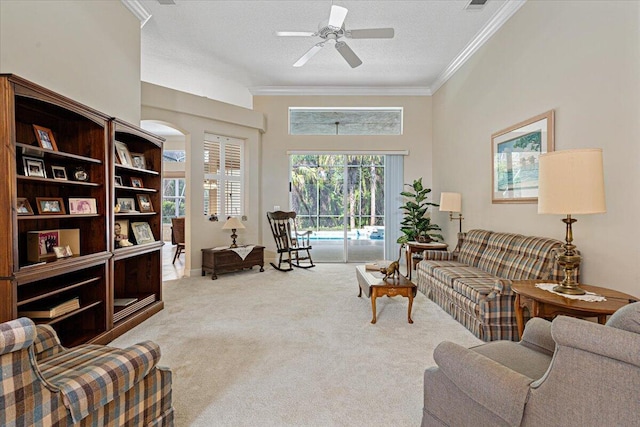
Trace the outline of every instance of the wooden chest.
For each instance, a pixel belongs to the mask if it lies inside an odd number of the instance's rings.
[[[240,255],[230,248],[214,248],[202,249],[202,273],[203,277],[209,271],[212,275],[212,280],[217,279],[217,274],[227,272],[242,270],[246,268],[251,269],[253,266],[260,265],[260,272],[264,272],[264,263],[263,246],[255,245],[250,253],[243,259]]]

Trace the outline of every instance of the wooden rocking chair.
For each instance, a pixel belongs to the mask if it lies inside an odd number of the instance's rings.
[[[273,236],[275,240],[279,257],[277,266],[273,263],[270,264],[279,271],[292,271],[293,267],[306,268],[314,267],[310,252],[312,248],[310,241],[311,231],[298,232],[295,220],[296,216],[296,212],[289,212],[278,211],[274,212],[267,212],[267,216]],[[301,265],[300,261],[307,261],[309,264]],[[283,263],[288,264],[288,268],[282,268]],[[285,253],[287,255],[285,259],[282,258]]]

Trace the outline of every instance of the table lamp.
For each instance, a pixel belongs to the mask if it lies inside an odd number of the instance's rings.
[[[573,244],[572,224],[576,222],[572,215],[577,214],[593,214],[606,212],[602,153],[602,149],[575,149],[541,154],[539,158],[538,214],[561,214],[567,217],[561,220],[566,224],[566,243],[562,245],[563,251],[556,254],[556,261],[564,270],[565,277],[561,284],[553,288],[554,291],[567,294],[580,295],[585,293],[574,280],[574,270],[580,265],[581,257],[577,253]]]
[[[223,226],[222,229],[226,230],[231,229],[232,231],[231,237],[232,239],[232,243],[229,248],[237,248],[236,239],[237,238],[236,231],[238,229],[245,229],[245,227],[240,220],[234,217],[229,217]]]
[[[462,228],[461,223],[464,218],[462,217],[461,212],[461,193],[446,192],[441,193],[440,204],[439,211],[449,211],[449,215],[450,221],[456,220],[460,221],[459,228],[459,232],[462,232]],[[458,217],[453,217],[453,213],[459,213]]]

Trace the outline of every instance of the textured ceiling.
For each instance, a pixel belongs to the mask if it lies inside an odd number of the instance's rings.
[[[344,0],[332,2],[349,10],[344,26],[348,29],[392,27],[396,30],[394,39],[363,40],[344,39],[364,63],[353,70],[332,46],[327,45],[303,67],[295,68],[291,65],[321,38],[315,37],[276,37],[275,31],[316,31],[320,22],[328,19],[332,1],[213,1],[175,0],[175,5],[164,5],[155,0],[139,0],[152,16],[142,30],[142,73],[161,75],[175,83],[161,82],[171,87],[180,86],[179,79],[196,74],[204,79],[208,75],[230,80],[248,88],[281,86],[329,86],[429,88],[443,72],[505,4],[505,0],[489,0],[482,10],[464,10],[469,0],[377,1]],[[174,72],[162,74],[162,64],[169,61],[191,71],[184,76]]]

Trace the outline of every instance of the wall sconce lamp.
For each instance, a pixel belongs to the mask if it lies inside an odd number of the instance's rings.
[[[561,214],[567,217],[561,220],[566,224],[566,242],[562,247],[564,252],[556,254],[556,261],[564,270],[565,277],[561,284],[553,288],[555,292],[577,295],[585,294],[584,290],[578,287],[574,279],[574,271],[580,264],[581,258],[573,244],[572,224],[578,220],[572,218],[572,214],[593,214],[606,212],[602,151],[601,149],[579,149],[552,152],[539,155],[538,214]]]
[[[462,220],[464,219],[461,213],[461,193],[443,192],[441,194],[439,211],[449,211],[449,215],[450,221],[457,220],[459,221],[459,232],[462,233]],[[454,217],[452,213],[458,213],[458,217]]]
[[[231,237],[232,239],[232,243],[229,248],[237,248],[236,239],[237,238],[236,231],[238,229],[245,229],[245,227],[240,220],[234,217],[230,217],[225,223],[222,228],[222,229],[226,230],[231,229],[232,231]]]

